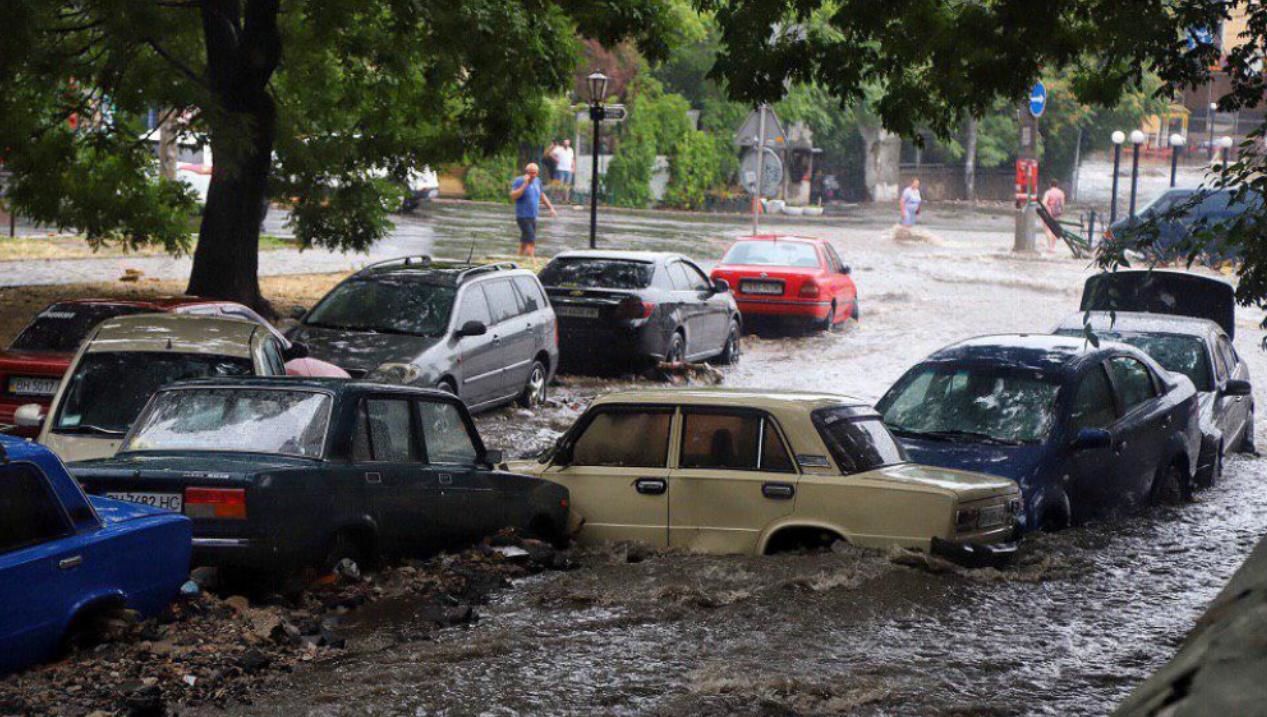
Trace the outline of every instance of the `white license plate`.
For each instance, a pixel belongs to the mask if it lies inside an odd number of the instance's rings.
[[[740,281],[740,292],[752,294],[781,295],[784,293],[784,284],[776,282]]]
[[[979,525],[982,529],[997,527],[1006,524],[1007,520],[1007,510],[1006,506],[993,506],[981,509],[979,519]]]
[[[183,510],[183,495],[179,493],[124,492],[108,492],[105,496],[112,499],[141,504],[178,513]]]
[[[49,378],[17,377],[11,377],[9,381],[8,390],[10,394],[19,395],[44,396],[53,396],[56,392],[61,379]]]
[[[555,309],[557,315],[563,317],[595,319],[599,317],[600,313],[599,309],[595,307],[559,306]]]

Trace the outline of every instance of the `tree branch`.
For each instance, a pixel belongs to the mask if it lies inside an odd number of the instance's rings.
[[[205,79],[192,70],[189,66],[184,63],[160,46],[157,42],[150,38],[146,38],[145,42],[149,46],[161,57],[172,65],[189,79],[198,84],[205,87],[206,83]]]

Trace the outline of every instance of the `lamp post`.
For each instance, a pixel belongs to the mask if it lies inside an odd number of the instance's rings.
[[[1114,131],[1110,137],[1114,146],[1114,155],[1111,198],[1110,217],[1110,226],[1116,222],[1117,210],[1117,204],[1121,147],[1126,138],[1124,133],[1120,131]]]
[[[606,97],[609,78],[600,71],[596,71],[587,76],[587,86],[590,101],[589,114],[593,127],[592,157],[590,230],[589,245],[591,249],[596,248],[598,179],[599,175],[600,130],[602,121],[605,117],[605,109],[603,102]]]
[[[1226,166],[1229,161],[1230,148],[1233,146],[1233,139],[1229,136],[1224,136],[1218,139],[1218,145],[1222,152],[1222,163]]]
[[[1170,178],[1170,188],[1176,187],[1176,179],[1178,158],[1180,153],[1186,142],[1184,136],[1178,133],[1174,133],[1169,137],[1169,142],[1172,152],[1172,162]]]
[[[1218,106],[1216,102],[1210,102],[1208,106],[1207,119],[1207,126],[1209,153],[1209,158],[1211,161],[1214,159],[1216,150],[1214,136],[1214,115]]]
[[[1135,215],[1139,160],[1140,147],[1147,137],[1141,130],[1137,129],[1131,132],[1130,139],[1133,145],[1132,173],[1129,206],[1129,215],[1132,219]]]

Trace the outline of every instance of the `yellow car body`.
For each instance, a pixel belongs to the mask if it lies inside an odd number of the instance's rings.
[[[568,487],[578,542],[631,541],[708,553],[767,553],[814,536],[814,543],[842,539],[859,546],[881,548],[892,546],[929,550],[938,539],[965,546],[1003,544],[1015,539],[1021,493],[1010,479],[908,463],[874,410],[857,400],[835,395],[714,389],[667,390],[612,393],[599,398],[547,454],[537,461],[513,461],[511,470],[537,475]],[[870,465],[849,454],[834,436],[857,432],[873,445],[891,442],[888,460],[874,459]],[[860,426],[833,427],[828,421],[869,422]]]

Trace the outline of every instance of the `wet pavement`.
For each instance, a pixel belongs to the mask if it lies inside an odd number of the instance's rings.
[[[579,570],[530,578],[497,595],[474,626],[419,639],[409,603],[382,606],[356,617],[346,656],[294,673],[278,689],[230,712],[255,715],[412,714],[1105,714],[1148,674],[1169,659],[1200,613],[1267,528],[1264,463],[1251,457],[1230,458],[1223,481],[1193,504],[1081,527],[1030,541],[1017,565],[1002,571],[951,569],[940,563],[911,565],[899,556],[852,550],[765,558],[654,554],[622,547],[576,551]],[[851,218],[799,228],[832,239],[860,286],[861,323],[839,334],[747,339],[742,364],[725,371],[724,385],[835,391],[874,400],[910,365],[946,343],[973,335],[1022,331],[1045,332],[1076,308],[1082,281],[1091,271],[1082,260],[1011,255],[1011,215],[935,205],[916,241],[894,241],[888,215],[872,208]],[[495,411],[478,418],[487,443],[524,456],[547,446],[596,393],[639,381],[564,376],[550,408],[535,415],[514,408]],[[657,219],[642,230],[636,217],[611,235],[631,237],[626,245],[676,248],[706,261],[719,255],[727,235],[745,230],[738,224]],[[445,253],[465,241],[492,242],[492,237],[443,209],[418,220],[417,231]],[[1267,401],[1267,357],[1258,347],[1257,314],[1239,314],[1237,348],[1257,378],[1256,400]],[[577,242],[569,219],[543,233],[545,242]]]

